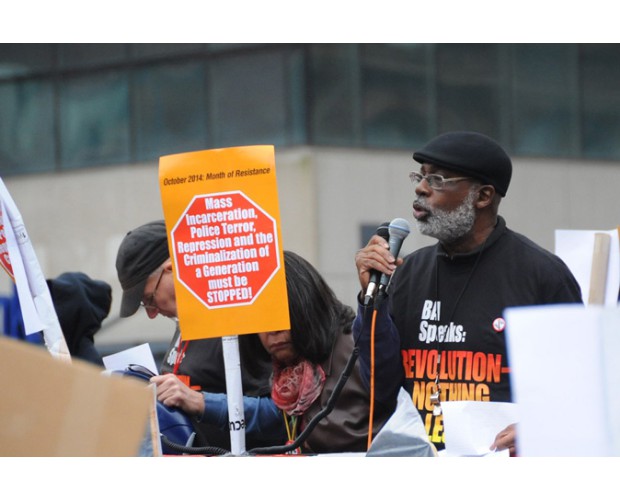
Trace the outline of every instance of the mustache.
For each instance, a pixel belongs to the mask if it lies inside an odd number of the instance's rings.
[[[419,197],[413,201],[413,205],[415,208],[424,210],[430,212],[430,206],[426,200]]]

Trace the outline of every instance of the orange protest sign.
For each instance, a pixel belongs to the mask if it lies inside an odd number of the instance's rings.
[[[174,272],[178,315],[183,339],[195,339],[289,329],[290,325],[281,240],[279,207],[273,146],[248,146],[201,151],[160,157],[159,170],[160,189]]]

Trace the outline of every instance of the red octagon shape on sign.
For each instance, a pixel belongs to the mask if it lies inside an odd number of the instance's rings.
[[[240,191],[195,196],[189,204],[171,232],[171,237],[178,280],[200,301],[208,308],[217,308],[252,304],[280,267],[276,221]]]

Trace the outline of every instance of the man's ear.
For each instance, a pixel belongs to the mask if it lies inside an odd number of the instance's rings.
[[[476,208],[481,209],[485,208],[492,204],[495,197],[496,193],[494,186],[490,185],[482,185],[478,191],[478,197],[475,204]]]
[[[167,271],[171,271],[172,269],[172,262],[170,256],[163,264],[164,269]]]

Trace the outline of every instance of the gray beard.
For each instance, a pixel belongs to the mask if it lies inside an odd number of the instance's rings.
[[[430,212],[424,221],[416,220],[417,229],[421,234],[435,238],[442,242],[451,243],[457,240],[468,233],[472,229],[475,219],[475,211],[473,202],[476,194],[472,189],[459,207],[452,211],[448,211],[437,209]],[[423,205],[426,208],[425,204],[420,201]]]

